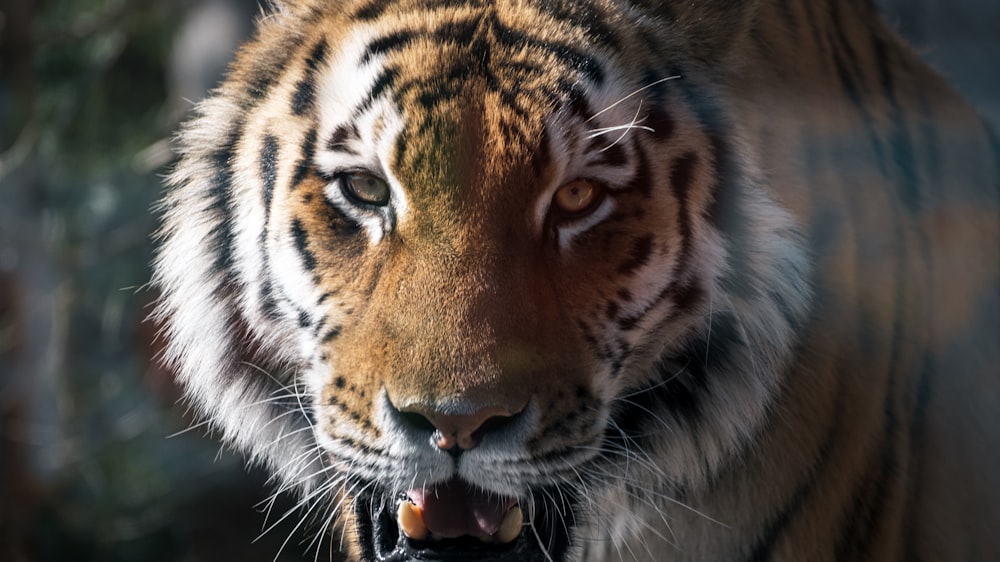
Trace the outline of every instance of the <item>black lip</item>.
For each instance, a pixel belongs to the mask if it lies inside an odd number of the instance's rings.
[[[505,545],[485,544],[471,537],[438,541],[413,541],[402,535],[396,522],[397,500],[375,492],[355,499],[356,528],[363,558],[367,562],[543,562],[564,560],[570,545],[570,535],[575,523],[573,516],[575,505],[566,505],[570,500],[558,505],[535,505],[524,512],[535,514],[533,526],[526,525],[520,536],[513,542]],[[570,498],[570,494],[554,489],[538,490],[533,497]],[[545,551],[541,549],[540,543],[545,545]]]

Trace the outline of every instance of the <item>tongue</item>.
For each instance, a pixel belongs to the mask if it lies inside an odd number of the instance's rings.
[[[479,537],[485,537],[495,534],[501,525],[506,514],[515,503],[514,499],[504,497],[472,487],[457,478],[429,489],[416,489],[407,493],[411,501],[422,510],[424,521],[428,530],[437,538],[455,538],[469,535]]]

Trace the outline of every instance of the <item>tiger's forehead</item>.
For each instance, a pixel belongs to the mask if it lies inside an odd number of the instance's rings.
[[[452,137],[461,123],[478,116],[477,130],[492,137],[519,140],[536,139],[542,125],[540,117],[549,113],[574,90],[603,82],[603,65],[591,55],[578,52],[571,46],[582,39],[563,32],[563,37],[551,37],[542,27],[536,36],[503,21],[499,8],[491,4],[475,8],[465,8],[376,21],[356,28],[348,35],[327,39],[334,44],[333,64],[327,73],[321,98],[326,123],[357,119],[388,99],[395,107],[396,112],[407,115],[406,126],[410,137],[424,132]]]
[[[394,135],[391,148],[378,151],[396,167],[432,179],[460,176],[475,181],[464,171],[498,178],[511,165],[537,151],[541,137],[567,131],[564,127],[550,127],[567,116],[586,119],[597,113],[605,114],[592,124],[624,125],[635,117],[635,103],[618,104],[649,77],[609,77],[616,67],[613,49],[582,49],[592,28],[551,25],[550,17],[524,3],[509,5],[500,2],[408,14],[399,9],[390,17],[376,18],[344,35],[328,38],[334,50],[330,65],[320,75],[320,136],[329,145],[343,147],[344,138],[370,135],[369,146]]]

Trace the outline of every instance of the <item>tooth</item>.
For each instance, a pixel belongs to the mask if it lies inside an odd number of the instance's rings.
[[[422,510],[410,501],[404,501],[400,503],[397,513],[397,518],[399,526],[404,535],[409,538],[415,540],[423,540],[427,538],[428,532],[427,528],[422,516]]]
[[[504,544],[509,543],[516,539],[520,534],[523,522],[523,512],[519,506],[514,506],[509,510],[499,528],[493,536],[497,541]]]

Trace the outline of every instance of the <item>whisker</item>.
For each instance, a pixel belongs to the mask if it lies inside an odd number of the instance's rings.
[[[639,88],[628,94],[612,104],[597,112],[586,120],[589,121],[594,119],[600,115],[610,110],[638,94],[653,87],[665,82],[681,78],[681,75],[674,75],[657,80]]]
[[[642,388],[634,391],[628,394],[621,395],[614,398],[616,400],[624,398],[630,398],[639,395],[666,385],[674,380],[684,373],[690,363],[691,359],[689,357],[688,360],[678,371],[668,378],[662,380],[658,383],[652,386]]]
[[[185,428],[173,433],[166,436],[165,439],[172,439],[178,437],[196,429],[211,425],[214,421],[210,419],[207,419],[202,421]]]
[[[654,132],[651,127],[639,125],[638,119],[641,112],[642,103],[640,99],[636,112],[631,121],[627,124],[608,127],[592,130],[589,135],[585,138],[589,140],[608,133],[621,130],[622,132],[620,136],[608,145],[597,152],[603,152],[613,147],[623,140],[628,133],[635,129],[639,129]]]

